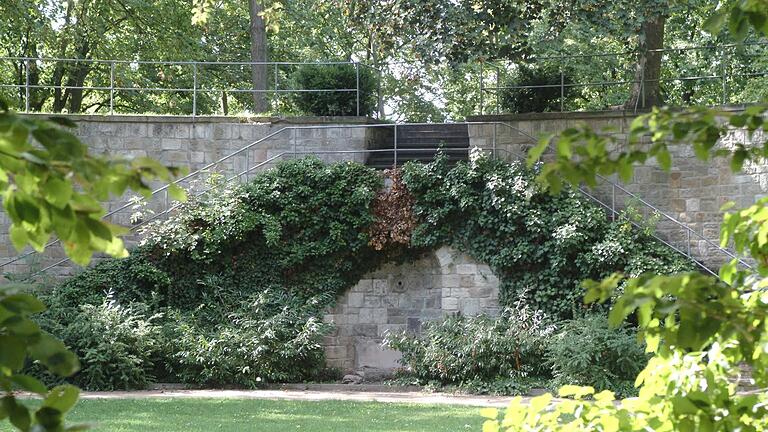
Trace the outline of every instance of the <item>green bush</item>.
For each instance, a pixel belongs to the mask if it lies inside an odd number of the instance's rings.
[[[403,178],[415,201],[414,212],[421,222],[412,233],[412,246],[430,249],[448,244],[491,266],[501,283],[500,301],[505,306],[513,306],[524,292],[531,306],[556,319],[568,319],[582,314],[584,292],[580,282],[586,278],[599,279],[615,271],[625,271],[630,264],[633,272],[659,268],[668,273],[690,268],[690,263],[671,249],[661,245],[650,233],[642,230],[636,231],[621,218],[614,222],[608,221],[604,211],[585,199],[579,192],[568,189],[554,197],[539,188],[534,179],[534,172],[517,162],[510,164],[475,153],[470,162],[451,168],[443,157],[430,164],[409,164],[404,167]]]
[[[406,368],[406,372],[424,382],[437,381],[443,384],[479,382],[490,382],[500,379],[521,378],[531,374],[539,375],[544,372],[542,368],[545,344],[555,328],[540,311],[535,311],[520,301],[515,308],[505,309],[499,317],[480,315],[475,317],[451,316],[439,321],[425,323],[421,334],[403,333],[388,335],[385,345],[402,353],[401,364]]]
[[[561,76],[559,68],[549,65],[532,65],[520,64],[507,85],[517,87],[531,86],[531,88],[505,88],[500,91],[500,106],[505,112],[520,113],[539,112],[560,111],[561,97],[566,104],[573,88],[566,86],[572,82],[570,76],[566,73],[563,77],[564,83],[563,91],[561,95]]]
[[[562,323],[558,332],[551,340],[546,349],[547,364],[551,367],[554,378],[553,387],[570,384],[593,386],[597,391],[610,390],[622,396],[628,396],[634,394],[634,381],[640,371],[646,366],[648,359],[643,347],[638,341],[637,332],[630,327],[610,328],[607,318],[601,315],[589,315],[584,317]]]
[[[106,292],[112,292],[114,304],[133,311],[141,305],[159,316],[152,321],[163,331],[144,335],[144,343],[159,347],[154,370],[157,379],[194,384],[256,386],[260,381],[291,381],[311,378],[325,366],[320,342],[328,327],[320,321],[323,310],[367,271],[380,265],[386,254],[369,247],[367,229],[372,223],[371,203],[384,182],[376,171],[354,163],[326,165],[313,157],[281,164],[245,185],[225,184],[213,178],[212,190],[181,205],[181,210],[166,220],[147,226],[142,244],[125,260],[105,260],[51,290],[46,299],[53,306],[43,314],[48,331],[63,337],[83,359],[82,381],[87,388],[132,388],[142,386],[151,376],[129,368],[130,359],[115,361],[129,370],[112,381],[102,379],[103,360],[118,355],[97,330],[103,324],[99,317],[91,324],[95,308],[103,304]],[[140,366],[150,370],[153,366],[147,361]],[[126,315],[126,328],[133,326]]]
[[[320,340],[328,328],[319,321],[323,311],[365,274],[387,262],[411,260],[425,251],[449,244],[490,265],[500,280],[501,303],[514,310],[524,296],[531,306],[556,320],[582,315],[583,278],[598,278],[613,271],[637,272],[647,267],[671,270],[685,267],[685,262],[641,230],[634,230],[626,221],[608,222],[604,213],[571,190],[554,197],[538,189],[528,168],[477,156],[451,169],[443,158],[426,165],[406,164],[396,199],[380,192],[384,182],[378,173],[357,163],[324,164],[314,158],[289,161],[262,173],[245,185],[225,184],[215,177],[203,188],[211,190],[184,203],[168,219],[147,225],[141,245],[125,260],[105,260],[47,292],[51,309],[43,313],[45,329],[65,340],[85,361],[81,381],[89,388],[137,388],[153,378],[194,384],[255,386],[264,381],[289,381],[311,379],[324,367]],[[444,372],[423,372],[425,379],[472,381],[538,372],[534,341],[512,323],[493,324],[496,332],[512,332],[517,335],[511,342],[492,334],[482,340],[483,322],[458,318],[443,331],[463,340],[466,332],[476,331],[483,347],[466,355],[482,356],[482,365],[469,365],[464,358],[452,360],[449,348],[429,354],[443,357]],[[145,334],[141,354],[108,345],[101,329],[110,321],[123,341],[150,315],[152,331]],[[393,237],[381,223],[392,215],[414,215]],[[109,381],[101,370],[110,362],[126,365],[127,374]],[[124,314],[104,306],[107,291],[113,304]],[[491,358],[510,349],[514,357]],[[389,208],[408,205],[407,211]],[[125,319],[124,328],[113,320]]]
[[[43,296],[46,301],[50,300],[49,307],[50,313],[45,313],[41,324],[59,336],[66,345],[72,349],[81,361],[82,367],[70,380],[81,388],[93,390],[140,389],[154,381],[155,361],[161,347],[159,327],[155,324],[161,317],[160,313],[151,315],[147,306],[141,303],[119,304],[110,293],[98,304],[84,304],[77,309],[63,307],[54,296]]]
[[[175,312],[166,324],[167,356],[172,374],[183,382],[216,386],[236,384],[247,387],[256,387],[265,382],[291,382],[305,380],[322,373],[324,359],[321,347],[322,338],[330,328],[320,320],[321,308],[333,299],[318,298],[307,301],[294,297],[287,293],[266,290],[243,302],[242,306],[212,328],[206,324],[209,315],[200,311],[183,313]]]
[[[338,64],[336,65],[303,65],[294,73],[294,79],[302,90],[340,90],[345,89],[354,91],[330,91],[316,92],[306,91],[295,93],[293,100],[299,110],[312,115],[323,116],[353,116],[358,115],[357,110],[358,94],[354,89],[359,89],[359,115],[364,116],[372,115],[376,108],[376,80],[372,71],[364,65],[357,67],[353,64]],[[359,88],[358,85],[358,72],[359,74]]]

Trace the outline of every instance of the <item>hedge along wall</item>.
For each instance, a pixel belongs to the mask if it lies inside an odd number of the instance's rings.
[[[581,279],[601,277],[618,269],[632,275],[649,270],[665,272],[688,268],[688,264],[653,240],[647,231],[633,229],[625,219],[610,223],[602,211],[584,201],[579,194],[568,191],[553,197],[537,188],[530,171],[518,164],[509,165],[475,153],[470,162],[451,167],[441,158],[427,165],[409,164],[393,176],[391,189],[384,189],[381,174],[353,162],[326,165],[312,157],[288,162],[261,173],[245,186],[220,187],[185,206],[173,217],[148,229],[144,243],[126,260],[107,260],[56,287],[44,296],[51,308],[44,314],[43,327],[65,340],[83,359],[84,369],[73,379],[87,389],[141,387],[154,380],[206,385],[256,386],[265,381],[292,381],[321,377],[325,362],[322,343],[332,330],[322,319],[336,299],[384,264],[413,262],[447,245],[482,262],[498,277],[499,305],[510,305],[522,296],[555,319],[583,314]]]

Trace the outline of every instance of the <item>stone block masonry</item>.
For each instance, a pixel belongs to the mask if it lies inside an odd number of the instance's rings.
[[[399,353],[382,347],[382,343],[389,332],[419,332],[424,322],[435,320],[450,314],[476,315],[483,313],[494,315],[499,314],[499,281],[487,265],[479,263],[470,257],[447,247],[443,247],[416,261],[396,266],[388,265],[363,277],[352,289],[338,299],[336,306],[325,315],[325,321],[334,324],[333,334],[325,338],[325,352],[329,366],[339,368],[346,372],[371,369],[390,371],[398,366]]]

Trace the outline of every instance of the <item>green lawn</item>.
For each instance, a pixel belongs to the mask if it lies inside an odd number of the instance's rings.
[[[304,431],[313,432],[336,431],[371,432],[382,431],[421,431],[438,432],[480,430],[483,419],[479,415],[479,407],[335,401],[300,401],[221,399],[169,399],[151,399],[81,400],[68,417],[69,423],[86,422],[95,425],[92,430],[116,432],[139,431],[189,432],[196,431],[265,431],[273,432],[290,431]],[[7,420],[0,423],[0,431],[9,431]]]

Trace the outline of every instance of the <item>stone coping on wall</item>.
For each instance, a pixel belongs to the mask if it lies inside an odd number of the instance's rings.
[[[316,124],[380,124],[385,122],[372,118],[360,116],[298,116],[282,117],[274,116],[270,117],[264,116],[227,116],[149,115],[121,114],[77,114],[55,113],[18,113],[25,116],[40,117],[50,117],[54,116],[65,117],[76,122],[113,122],[136,123],[173,123],[177,124],[228,123],[293,124],[309,125]]]
[[[649,112],[649,110],[636,110],[616,109],[618,110],[595,111],[561,112],[512,113],[491,114],[467,116],[466,120],[469,122],[482,122],[505,121],[509,122],[518,121],[536,121],[559,120],[585,120],[627,118],[631,118],[641,114]],[[720,109],[724,111],[743,111],[749,104],[732,104],[730,105],[716,106],[711,108]],[[678,110],[682,111],[685,108],[679,108]]]

